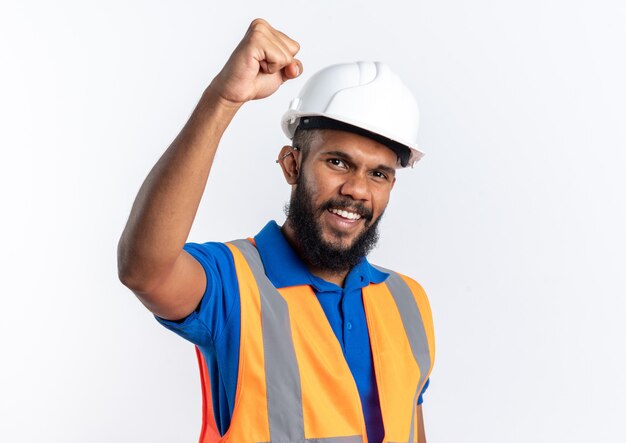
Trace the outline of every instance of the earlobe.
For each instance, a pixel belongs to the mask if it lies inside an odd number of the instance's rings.
[[[281,167],[284,176],[287,182],[291,185],[296,184],[299,172],[299,151],[291,146],[287,145],[280,150],[277,162]]]

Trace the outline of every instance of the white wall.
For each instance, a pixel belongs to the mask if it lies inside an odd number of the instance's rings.
[[[624,54],[626,8],[621,1],[546,0],[508,1],[272,1],[256,2],[94,1],[30,2],[5,0],[0,7],[0,178],[1,216],[0,442],[194,442],[200,426],[199,380],[192,346],[159,326],[116,277],[116,244],[139,186],[150,168],[184,123],[200,94],[242,36],[250,20],[258,15],[301,42],[305,75],[335,61],[382,58],[394,67],[417,94],[423,115],[420,141],[427,155],[414,170],[402,171],[385,218],[381,243],[371,260],[412,275],[426,286],[433,307],[438,344],[436,365],[424,404],[429,442],[625,442],[626,386],[626,272],[625,135],[626,65]],[[256,233],[268,218],[283,219],[282,207],[289,193],[273,160],[284,141],[278,119],[302,82],[297,80],[266,100],[246,105],[227,132],[191,236],[193,241],[226,240]]]

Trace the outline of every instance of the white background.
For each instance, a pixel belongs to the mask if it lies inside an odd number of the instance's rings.
[[[625,199],[626,7],[623,1],[550,0],[334,1],[211,2],[207,1],[86,1],[32,2],[3,0],[0,7],[0,187],[1,199],[0,442],[195,442],[200,428],[200,390],[193,347],[159,325],[117,278],[116,246],[135,195],[146,174],[183,125],[208,81],[217,73],[253,18],[259,15],[300,42],[306,77],[329,63],[362,59],[385,60],[402,76],[418,98],[422,113],[420,143],[427,155],[414,169],[401,172],[382,226],[382,239],[371,260],[411,275],[427,288],[435,316],[438,357],[424,405],[429,442],[625,442],[626,396],[626,208]],[[282,208],[290,193],[273,159],[286,140],[279,128],[280,117],[303,79],[287,84],[271,98],[245,106],[225,135],[190,241],[222,241],[255,234],[269,218],[283,222]]]

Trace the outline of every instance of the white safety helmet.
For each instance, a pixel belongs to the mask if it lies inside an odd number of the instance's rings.
[[[386,64],[379,62],[357,62],[331,65],[314,74],[306,83],[299,94],[291,102],[289,108],[282,118],[282,129],[291,140],[297,128],[306,129],[338,129],[356,133],[371,138],[393,150],[398,156],[398,163],[400,167],[412,166],[425,154],[417,149],[417,141],[419,112],[416,100],[411,92],[398,76],[392,72]]]

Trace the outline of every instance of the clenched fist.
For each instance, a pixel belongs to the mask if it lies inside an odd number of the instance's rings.
[[[248,101],[267,97],[276,91],[286,80],[295,78],[303,72],[302,62],[294,58],[300,48],[299,44],[283,33],[275,29],[263,19],[255,19],[250,25],[244,37],[234,51],[221,71],[211,83],[210,88],[223,99],[235,105],[240,105]]]

